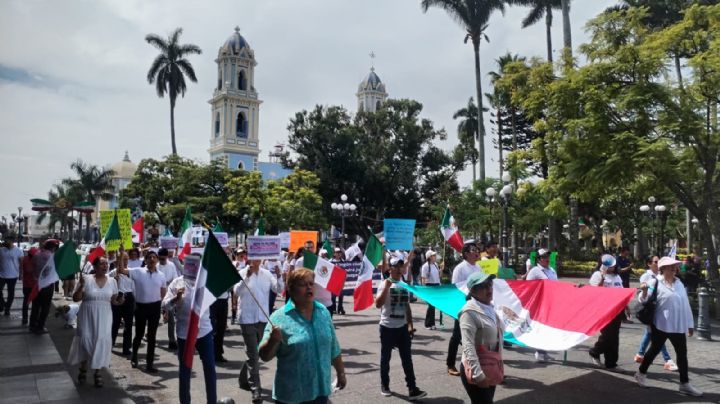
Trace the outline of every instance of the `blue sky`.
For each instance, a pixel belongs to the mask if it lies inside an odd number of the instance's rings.
[[[104,166],[121,160],[126,149],[135,163],[144,158],[160,158],[170,153],[168,99],[159,99],[144,77],[156,52],[143,40],[147,33],[167,34],[177,27],[185,29],[181,40],[199,45],[204,54],[190,57],[200,82],[189,85],[185,98],[178,101],[175,118],[179,154],[206,162],[211,128],[210,100],[215,80],[217,51],[236,25],[255,52],[257,61],[255,86],[263,102],[260,115],[261,160],[277,142],[285,142],[290,117],[317,104],[343,105],[354,112],[356,87],[369,71],[371,50],[377,55],[373,64],[392,98],[412,98],[424,104],[423,116],[448,131],[448,140],[440,145],[449,151],[458,141],[452,114],[474,94],[473,48],[463,44],[464,32],[439,8],[423,13],[417,0],[371,0],[263,1],[109,0],[39,1],[12,0],[0,2],[0,165],[3,175],[0,214],[7,215],[21,205],[29,211],[31,197],[45,197],[53,184],[70,175],[69,164],[77,159]],[[486,73],[495,69],[495,59],[509,51],[524,56],[545,56],[544,24],[521,30],[520,21],[528,9],[509,7],[505,15],[493,14],[487,34],[491,41],[482,45],[483,92],[491,90]],[[617,1],[574,1],[571,13],[574,48],[588,40],[583,28],[587,20]],[[497,176],[497,152],[486,138],[487,171]],[[553,22],[553,47],[559,51],[562,41],[561,15],[558,11]],[[460,176],[461,185],[468,185],[471,177],[469,169]]]

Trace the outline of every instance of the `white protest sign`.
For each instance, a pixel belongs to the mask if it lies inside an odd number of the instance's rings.
[[[253,260],[258,260],[267,259],[274,260],[279,259],[281,251],[281,240],[279,236],[249,236],[246,243],[248,256],[248,259]]]

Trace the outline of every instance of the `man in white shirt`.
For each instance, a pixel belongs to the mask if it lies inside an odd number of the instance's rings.
[[[11,308],[14,298],[16,283],[20,276],[22,265],[23,252],[19,248],[15,246],[11,240],[6,239],[0,249],[0,310],[4,310],[4,315],[9,317]],[[7,284],[7,299],[4,299],[2,291]]]
[[[426,261],[422,266],[420,270],[421,284],[427,286],[436,286],[440,284],[440,277],[439,268],[436,262],[437,253],[432,250],[428,250],[425,254]],[[428,303],[426,313],[424,325],[426,329],[435,329],[435,308]]]
[[[132,340],[133,316],[135,308],[134,283],[130,277],[121,273],[117,269],[113,269],[108,275],[116,279],[119,293],[123,295],[123,305],[111,305],[113,315],[112,330],[112,341],[114,346],[119,330],[121,321],[124,327],[123,331],[122,352],[123,356],[130,356],[132,353]],[[128,258],[128,254],[122,254],[118,259],[118,261],[122,260],[123,269],[127,264]]]
[[[550,280],[557,281],[557,275],[554,269],[549,264],[549,251],[542,248],[537,251],[537,265],[534,267],[527,273],[526,280]],[[545,351],[541,350],[537,350],[535,353],[535,359],[539,362],[545,362],[553,360],[555,359]]]
[[[172,281],[180,276],[178,269],[174,263],[169,258],[169,251],[165,248],[160,248],[158,251],[158,269],[165,276],[166,282],[166,288]],[[175,312],[171,310],[162,309],[162,315],[167,325],[167,331],[169,344],[168,347],[171,350],[176,350],[178,346],[175,333],[176,327],[175,325],[176,321]]]
[[[261,385],[259,373],[259,358],[258,347],[268,320],[267,316],[270,291],[279,292],[283,287],[282,279],[279,274],[274,274],[260,267],[261,260],[250,260],[248,266],[240,271],[241,281],[233,288],[238,300],[238,323],[240,324],[248,360],[244,363],[240,373],[239,381],[241,388],[251,390],[253,402],[261,402]],[[257,304],[264,304],[262,308]]]
[[[240,245],[236,250],[232,260],[233,264],[238,271],[239,272],[247,266],[247,254],[245,248]],[[235,325],[237,320],[237,297],[232,289],[230,290],[231,308],[231,325]]]
[[[475,242],[471,241],[465,243],[462,249],[462,255],[464,260],[454,268],[452,276],[452,283],[458,286],[464,286],[467,278],[473,273],[482,271],[476,264],[480,256],[480,250]],[[446,358],[447,371],[449,375],[456,376],[460,374],[455,365],[459,346],[461,341],[461,335],[459,326],[459,322],[455,319],[452,336],[449,341],[447,360]]]
[[[147,325],[147,340],[146,371],[153,374],[158,371],[153,365],[157,328],[159,324],[161,313],[161,301],[165,294],[167,283],[164,274],[157,269],[158,259],[157,253],[151,250],[146,253],[145,260],[146,267],[134,268],[127,269],[118,267],[119,272],[128,275],[133,280],[136,300],[135,319],[136,328],[132,346],[131,367],[136,368],[138,364],[138,353]]]
[[[617,316],[600,331],[600,335],[595,345],[589,350],[589,354],[593,363],[597,366],[602,366],[599,355],[604,354],[605,364],[605,368],[612,369],[616,368],[619,354],[619,334],[622,321],[625,317],[624,311],[621,311]],[[616,265],[616,258],[609,254],[604,254],[601,258],[601,264],[600,269],[593,274],[589,282],[590,286],[613,288],[623,288],[623,280],[617,272]]]

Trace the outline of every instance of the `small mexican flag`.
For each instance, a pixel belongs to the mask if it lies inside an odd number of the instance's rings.
[[[260,217],[260,219],[258,221],[257,227],[255,232],[254,235],[259,236],[264,236],[265,234],[265,219],[262,217]]]
[[[38,280],[28,297],[28,301],[33,301],[37,296],[40,290],[55,283],[59,280],[80,271],[80,258],[76,251],[76,246],[73,241],[68,240],[55,252],[53,256],[42,269]]]
[[[141,217],[135,221],[132,225],[131,231],[132,237],[134,243],[144,243],[144,217]]]
[[[108,242],[117,241],[117,245],[121,245],[122,241],[118,219],[116,211],[106,233],[101,241],[97,247],[87,256],[86,261],[92,263],[97,257],[101,257],[105,255],[107,247]]]
[[[305,250],[303,257],[303,267],[315,271],[315,283],[321,286],[336,295],[341,294],[343,289],[347,272],[342,268],[335,265],[329,261],[321,258],[319,256]]]
[[[333,254],[333,249],[329,239],[326,239],[323,244],[321,248],[321,250],[325,250],[328,257],[331,257]]]
[[[374,234],[371,235],[366,246],[365,253],[363,257],[362,265],[358,277],[356,287],[353,293],[354,307],[355,312],[366,309],[372,306],[374,301],[372,286],[372,278],[375,268],[381,263],[382,259],[383,249],[382,244]]]
[[[197,276],[191,302],[191,308],[187,337],[183,355],[184,363],[187,368],[192,368],[195,345],[199,330],[199,323],[200,319],[218,297],[242,279],[215,236],[211,230],[208,236],[208,240],[204,250],[200,269]]]
[[[192,217],[189,205],[186,209],[180,232],[180,234],[182,245],[182,249],[178,256],[179,260],[184,260],[185,256],[191,253],[191,245],[193,228],[192,223]]]
[[[454,218],[451,213],[449,207],[447,207],[444,213],[441,224],[441,231],[447,243],[454,249],[459,252],[461,252],[463,245],[463,239],[459,231],[456,226]]]

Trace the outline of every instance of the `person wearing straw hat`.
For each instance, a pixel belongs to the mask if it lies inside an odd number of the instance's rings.
[[[277,293],[283,290],[282,278],[261,267],[261,259],[251,259],[248,266],[239,272],[242,280],[235,285],[234,292],[238,300],[238,324],[240,324],[247,357],[248,358],[243,365],[240,372],[239,381],[241,388],[251,390],[253,402],[261,402],[261,384],[259,372],[259,360],[258,347],[268,320],[267,314],[269,310],[269,298],[271,290]],[[258,305],[264,303],[264,308]]]
[[[625,317],[624,311],[622,311],[600,331],[600,335],[595,345],[589,350],[589,354],[593,363],[597,366],[602,366],[600,359],[600,355],[604,355],[605,363],[605,368],[611,370],[617,367],[617,362],[619,355],[619,334],[622,321]],[[623,288],[622,278],[616,273],[616,259],[612,255],[604,254],[601,258],[601,265],[598,271],[593,274],[589,282],[591,286],[611,288]]]
[[[646,377],[648,368],[660,351],[665,342],[669,339],[675,350],[680,379],[679,391],[683,394],[699,397],[704,394],[689,383],[686,333],[691,338],[694,333],[694,320],[684,285],[677,277],[680,261],[670,257],[662,257],[658,263],[660,274],[654,282],[643,284],[638,299],[641,303],[645,303],[652,295],[656,294],[656,304],[654,320],[650,326],[651,330],[651,344],[635,376],[637,383],[643,387],[648,387]]]

